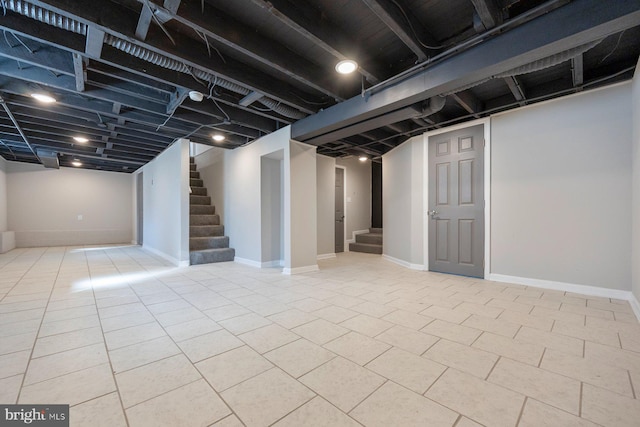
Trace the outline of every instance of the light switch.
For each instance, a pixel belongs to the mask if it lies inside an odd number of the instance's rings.
[[[350,199],[352,198],[348,196],[347,198],[347,202],[349,203],[353,200]]]
[[[77,219],[78,221],[82,221],[83,220],[83,216],[84,215],[81,214],[77,215]]]

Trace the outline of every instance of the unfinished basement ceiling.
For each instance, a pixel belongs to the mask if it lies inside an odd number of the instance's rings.
[[[318,146],[319,153],[337,157],[364,154],[376,158],[413,136],[438,128],[532,103],[631,79],[640,53],[640,1],[550,0],[243,0],[229,1],[199,0],[0,0],[4,15],[0,17],[0,104],[0,154],[7,160],[38,163],[53,156],[63,167],[78,159],[84,168],[130,172],[145,164],[178,138],[186,137],[195,142],[233,149],[292,123],[293,138]],[[346,57],[358,61],[358,71],[346,76],[335,73],[335,64]],[[47,92],[58,101],[45,105],[29,96],[35,92]],[[190,90],[204,94],[201,103],[189,98]],[[227,137],[220,143],[211,138],[216,132]],[[88,142],[76,142],[73,136],[85,136]]]

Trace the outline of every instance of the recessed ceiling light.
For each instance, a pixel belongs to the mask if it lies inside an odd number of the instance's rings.
[[[343,74],[349,74],[357,70],[358,69],[358,65],[356,61],[348,59],[346,59],[341,61],[336,64],[335,69],[338,73]]]
[[[80,160],[75,159],[75,160],[71,162],[72,165],[76,167],[78,167],[82,166],[82,162],[78,161]]]
[[[85,137],[81,136],[74,136],[73,139],[77,142],[81,143],[85,143],[89,141],[89,139]]]
[[[219,142],[223,141],[225,140],[225,136],[220,134],[214,134],[212,137],[214,141]]]
[[[40,102],[45,103],[55,103],[56,99],[49,95],[41,93],[32,93],[31,96],[32,97]]]
[[[368,157],[364,156],[360,156],[359,159],[359,161],[364,162],[368,160]]]

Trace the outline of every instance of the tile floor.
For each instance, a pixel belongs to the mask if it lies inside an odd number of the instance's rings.
[[[320,272],[286,277],[274,269],[257,269],[233,263],[176,268],[136,247],[23,248],[0,255],[0,403],[70,403],[72,426],[384,426],[640,426],[640,327],[627,302],[404,269],[374,255],[349,253],[321,262]]]

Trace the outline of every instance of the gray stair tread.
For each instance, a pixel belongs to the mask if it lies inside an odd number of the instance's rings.
[[[369,231],[370,234],[381,234],[383,233],[383,229],[381,228],[370,228]]]
[[[375,244],[361,243],[349,243],[349,250],[352,252],[360,252],[376,254],[382,254],[383,249],[382,245]]]
[[[218,262],[224,262],[233,261],[235,256],[235,250],[232,248],[220,248],[218,249],[206,249],[200,250],[190,251],[190,261],[192,265],[211,263]]]
[[[378,247],[382,248],[382,245],[380,244],[362,243],[357,242],[353,243],[353,242],[349,244],[351,245],[365,247],[370,247],[375,248],[373,247]]]

